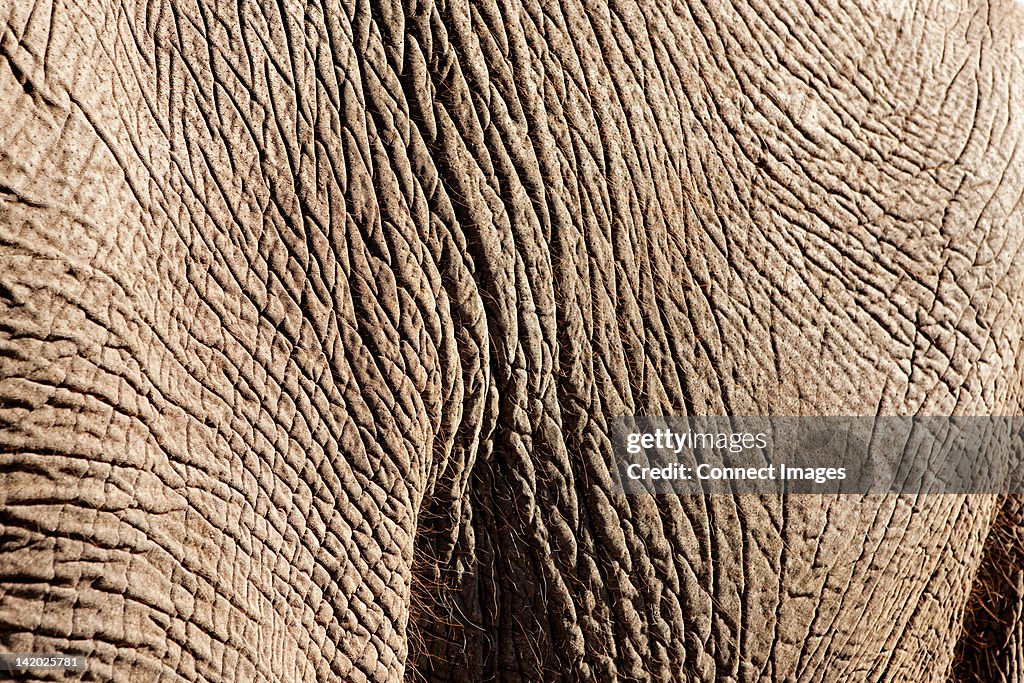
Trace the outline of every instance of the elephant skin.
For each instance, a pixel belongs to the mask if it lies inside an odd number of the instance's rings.
[[[995,496],[623,497],[612,492],[609,420],[619,415],[1018,415],[1022,407],[1024,18],[1013,2],[548,0],[294,2],[0,0],[0,651],[86,654],[89,680],[150,681],[886,681],[1021,680],[1019,508]]]

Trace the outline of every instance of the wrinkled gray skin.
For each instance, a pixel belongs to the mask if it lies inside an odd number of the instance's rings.
[[[1020,680],[1017,509],[991,496],[626,498],[610,494],[608,418],[623,414],[1015,414],[1021,410],[1024,157],[1020,13],[1012,4],[785,2],[551,1],[293,2],[1,0],[0,60],[0,649],[88,653],[92,679],[143,680],[618,680],[867,681]]]

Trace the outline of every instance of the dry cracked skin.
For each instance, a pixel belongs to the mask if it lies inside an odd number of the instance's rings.
[[[0,651],[87,654],[86,681],[1024,681],[1021,503],[989,496],[624,497],[611,492],[609,418],[626,414],[1021,414],[1024,270],[1024,13],[1010,1],[409,0],[279,0],[0,0]]]

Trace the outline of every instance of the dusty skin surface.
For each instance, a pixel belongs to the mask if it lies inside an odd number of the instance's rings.
[[[1010,3],[552,1],[295,2],[0,0],[0,648],[89,654],[89,680],[184,681],[478,681],[876,681],[1021,680],[1020,563],[1013,553],[1019,510],[990,497],[628,499],[610,494],[608,417],[624,414],[1017,414],[1021,407],[1024,71],[1020,13]],[[978,637],[961,638],[965,613]]]

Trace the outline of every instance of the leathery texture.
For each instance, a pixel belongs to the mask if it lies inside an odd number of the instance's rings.
[[[1021,410],[1022,22],[1012,3],[638,0],[266,1],[0,0],[0,644],[5,650],[87,653],[91,679],[191,681],[318,680],[513,680],[942,681],[981,665],[1017,681],[1020,595],[999,594],[1006,651],[976,656],[961,630],[984,558],[1002,502],[991,496],[624,498],[610,493],[608,418],[624,414],[1003,414]]]

